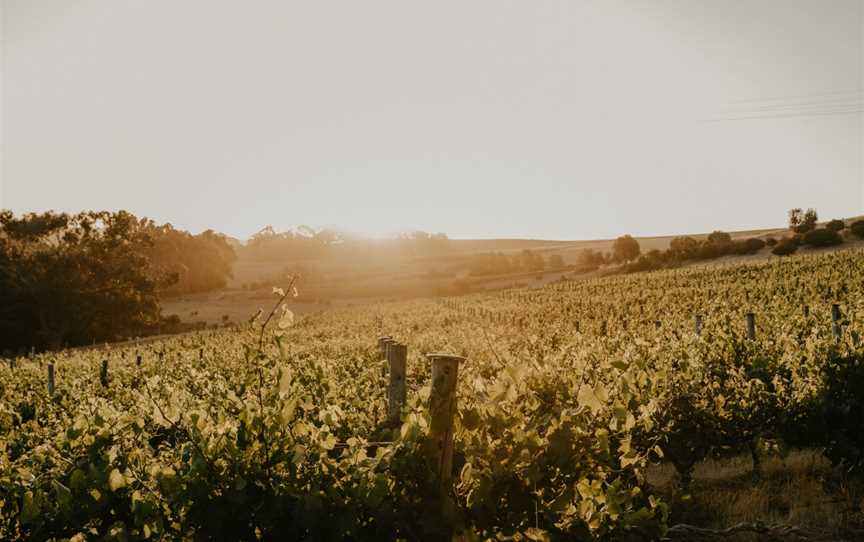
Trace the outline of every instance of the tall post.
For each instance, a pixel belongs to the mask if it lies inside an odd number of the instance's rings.
[[[405,404],[407,395],[406,379],[407,367],[407,346],[400,343],[390,343],[389,354],[388,358],[389,362],[390,378],[388,392],[388,416],[391,421],[400,421],[401,411]]]
[[[387,343],[393,339],[389,336],[381,336],[378,340],[378,345],[380,353],[382,359],[386,359],[387,355]]]
[[[142,358],[141,354],[137,352],[136,357],[136,366],[139,367],[141,366]]]
[[[456,394],[459,363],[465,360],[463,357],[438,353],[426,355],[432,362],[432,383],[430,397],[430,407],[431,421],[429,434],[431,463],[438,485],[438,489],[443,496],[450,492],[451,486],[453,458],[453,423],[457,408],[457,399]]]
[[[810,313],[810,308],[808,305],[804,305],[803,309],[803,313],[805,318],[808,318]]]
[[[701,336],[702,326],[702,315],[696,313],[695,318],[694,326],[694,330],[696,337]]]
[[[755,340],[756,336],[755,323],[755,314],[751,312],[746,314],[746,324],[747,338],[751,340]]]
[[[102,360],[100,375],[100,382],[103,387],[108,387],[108,358]]]
[[[47,384],[48,392],[49,396],[53,396],[55,388],[55,375],[54,366],[53,362],[49,362],[47,369]]]
[[[842,337],[842,329],[840,323],[841,316],[839,304],[833,304],[832,307],[831,320],[832,318],[832,334],[835,339],[840,340]]]

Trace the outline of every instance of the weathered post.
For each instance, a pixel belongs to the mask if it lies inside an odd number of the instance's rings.
[[[53,362],[49,362],[47,369],[47,384],[48,392],[49,396],[53,396],[55,388],[55,375],[54,366]]]
[[[390,378],[388,392],[388,416],[391,421],[399,421],[400,417],[401,411],[405,404],[407,395],[406,379],[407,367],[407,346],[400,343],[390,343],[388,360],[389,362]]]
[[[833,304],[831,316],[832,320],[832,334],[835,339],[840,340],[842,337],[842,329],[840,323],[841,316],[839,304]]]
[[[747,338],[751,340],[755,340],[756,336],[755,323],[755,314],[751,312],[746,314],[746,324]]]
[[[696,313],[695,317],[694,328],[695,333],[696,337],[701,336],[702,326],[702,315]]]
[[[459,363],[465,360],[463,357],[438,353],[426,355],[432,362],[432,381],[430,397],[430,412],[431,416],[430,433],[430,458],[439,490],[442,495],[449,493],[451,486],[453,455],[453,423],[457,408],[457,398],[456,394]]]
[[[810,308],[808,305],[804,305],[803,309],[803,313],[805,318],[808,318],[810,313]]]
[[[387,355],[387,343],[393,339],[389,336],[381,336],[378,340],[378,345],[381,356],[382,359],[386,359]]]
[[[204,351],[203,347],[201,348],[199,348],[199,361],[203,361],[204,357]]]
[[[103,387],[108,387],[108,358],[102,360],[100,375],[100,382]]]
[[[142,357],[140,353],[136,353],[136,366],[139,367],[141,366],[142,358]]]

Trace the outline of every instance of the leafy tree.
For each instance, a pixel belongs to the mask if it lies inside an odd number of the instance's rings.
[[[638,241],[628,234],[617,238],[613,243],[612,250],[614,260],[620,262],[626,262],[635,259],[640,255],[641,251]]]
[[[801,242],[805,245],[813,247],[821,247],[832,246],[842,244],[843,240],[841,236],[836,231],[823,228],[809,231],[803,235]]]
[[[731,243],[732,239],[730,234],[726,232],[716,230],[708,235],[707,239],[708,243],[716,245],[723,245]]]
[[[5,303],[0,308],[0,321],[25,322],[32,331],[19,336],[6,335],[0,339],[5,346],[35,345],[54,348],[64,345],[109,340],[136,332],[158,323],[160,317],[157,294],[158,287],[169,284],[170,279],[153,268],[147,255],[152,240],[136,217],[124,211],[114,213],[90,211],[72,215],[51,212],[26,214],[17,219],[9,210],[0,213],[0,282]]]
[[[198,235],[193,235],[188,232],[174,229],[170,224],[159,226],[148,220],[142,224],[153,241],[147,253],[154,266],[161,271],[176,276],[176,281],[163,292],[169,294],[178,294],[208,291],[224,288],[232,274],[233,264],[236,260],[236,254],[224,235],[208,230]]]
[[[853,223],[850,227],[850,231],[856,236],[860,238],[864,239],[864,220],[860,220]]]
[[[795,231],[801,225],[803,217],[803,210],[800,208],[794,208],[788,211],[788,221],[789,229]]]
[[[694,259],[697,255],[700,248],[700,242],[693,238],[688,236],[682,236],[671,239],[669,250],[670,256],[678,260],[685,260]]]
[[[779,256],[785,256],[790,255],[796,252],[798,248],[798,243],[793,239],[788,238],[784,238],[777,243],[772,250],[772,254]]]
[[[808,210],[801,215],[799,223],[794,229],[796,233],[803,234],[808,232],[814,229],[818,221],[818,214],[816,210],[810,207]]]
[[[844,221],[839,219],[835,219],[828,222],[825,227],[830,230],[834,231],[839,232],[845,229],[846,225]]]

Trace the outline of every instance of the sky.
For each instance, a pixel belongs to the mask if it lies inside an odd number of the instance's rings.
[[[123,209],[195,232],[210,228],[244,239],[267,224],[283,230],[304,224],[378,236],[419,229],[464,238],[606,239],[620,234],[655,235],[781,226],[791,207],[815,207],[824,219],[864,214],[861,0],[598,0],[534,1],[476,0],[330,2],[187,0],[3,0],[0,75],[0,206],[19,213],[44,210]]]

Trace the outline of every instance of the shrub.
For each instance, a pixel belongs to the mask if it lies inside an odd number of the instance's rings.
[[[773,249],[772,254],[779,256],[785,256],[790,255],[796,252],[798,248],[798,243],[795,242],[794,239],[788,238],[784,238],[783,240],[779,241]]]
[[[802,244],[813,247],[822,247],[838,245],[843,242],[842,237],[835,231],[828,229],[821,228],[812,230],[804,234],[801,240]]]
[[[712,244],[726,244],[730,243],[732,239],[730,234],[719,230],[716,230],[707,236],[707,241]]]
[[[769,237],[765,239],[766,244],[771,247],[772,247],[776,246],[778,242],[776,238],[772,237]]]
[[[846,224],[843,220],[835,219],[828,222],[825,226],[825,228],[832,231],[839,232],[846,228]]]
[[[751,238],[744,240],[735,242],[733,246],[733,253],[741,255],[753,254],[764,248],[765,242],[757,238]]]
[[[849,228],[852,233],[858,237],[864,239],[864,220],[860,220],[853,223]]]

